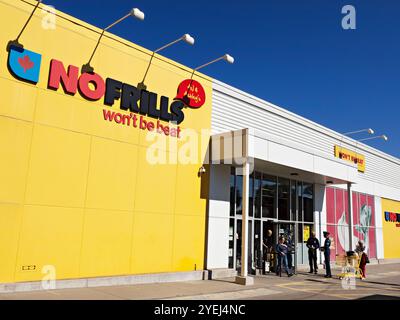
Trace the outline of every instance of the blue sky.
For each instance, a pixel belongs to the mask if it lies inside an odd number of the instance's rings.
[[[146,13],[146,19],[142,22],[133,19],[123,22],[110,31],[149,49],[154,49],[188,32],[197,39],[194,47],[181,43],[165,50],[164,55],[188,66],[194,67],[229,52],[235,58],[235,65],[218,63],[203,69],[204,73],[280,106],[339,132],[344,132],[371,127],[379,134],[387,134],[390,141],[374,140],[366,142],[372,146],[400,158],[400,127],[399,123],[400,73],[400,2],[395,0],[251,0],[243,1],[233,0],[195,1],[171,0],[167,1],[151,0],[106,0],[44,0],[45,4],[53,5],[58,9],[100,27],[104,27],[122,16],[136,6]],[[355,6],[357,15],[357,30],[343,30],[341,24],[343,6],[348,4]],[[363,138],[364,134],[354,138]]]

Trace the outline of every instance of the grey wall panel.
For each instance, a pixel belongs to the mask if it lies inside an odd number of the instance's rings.
[[[329,155],[334,156],[334,145],[339,145],[365,155],[366,165],[366,173],[358,173],[362,179],[400,189],[400,160],[394,157],[340,134],[286,110],[264,101],[239,90],[217,81],[215,81],[213,90],[212,125],[212,130],[214,134],[234,130],[246,128],[254,128],[260,130],[269,135],[289,140],[299,144],[312,148]]]

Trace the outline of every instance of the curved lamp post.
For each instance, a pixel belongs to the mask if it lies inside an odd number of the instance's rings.
[[[138,84],[138,89],[141,90],[146,90],[147,88],[148,87],[144,83],[153,59],[155,54],[181,41],[183,41],[189,45],[193,45],[195,43],[195,39],[189,34],[184,34],[183,36],[159,48],[154,51],[153,52],[150,59],[148,66],[142,81]]]
[[[381,136],[376,136],[368,138],[357,140],[360,142],[369,140],[378,139],[383,139],[384,141],[388,141],[388,137],[385,135],[379,135]]]
[[[368,129],[363,129],[355,131],[344,133],[342,134],[345,135],[350,135],[359,133],[366,132],[369,134],[374,134],[374,130],[370,128],[366,128]]]
[[[145,14],[137,8],[133,8],[129,13],[116,21],[104,29],[103,29],[101,34],[94,49],[88,62],[82,66],[81,72],[84,73],[93,73],[94,69],[90,64],[99,45],[104,33],[117,24],[121,22],[129,17],[133,17],[139,20],[144,20],[145,16]]]
[[[209,62],[195,68],[192,70],[196,71],[216,62],[222,60],[224,60],[229,63],[232,64],[234,63],[234,58],[228,54],[225,54],[225,55]]]
[[[38,8],[40,3],[42,3],[42,0],[37,0],[37,3],[28,19],[20,32],[16,39],[14,40],[9,41],[7,45],[7,51],[10,51],[11,46],[23,49],[23,46],[20,42],[19,44],[19,40],[24,31],[32,18],[35,12]]]

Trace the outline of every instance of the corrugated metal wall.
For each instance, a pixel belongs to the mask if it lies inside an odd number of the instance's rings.
[[[261,130],[267,134],[289,140],[305,146],[313,148],[330,155],[334,157],[334,145],[337,144],[365,155],[366,165],[366,173],[358,173],[363,179],[400,189],[400,160],[363,144],[359,143],[356,146],[356,141],[287,111],[222,83],[217,81],[214,83],[213,98],[212,121],[212,129],[214,134],[244,128],[252,128]]]

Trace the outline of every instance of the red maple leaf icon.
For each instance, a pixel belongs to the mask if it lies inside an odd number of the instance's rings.
[[[22,58],[18,58],[18,62],[24,70],[24,73],[26,73],[26,71],[34,67],[34,64],[30,59],[28,55],[26,55]]]

